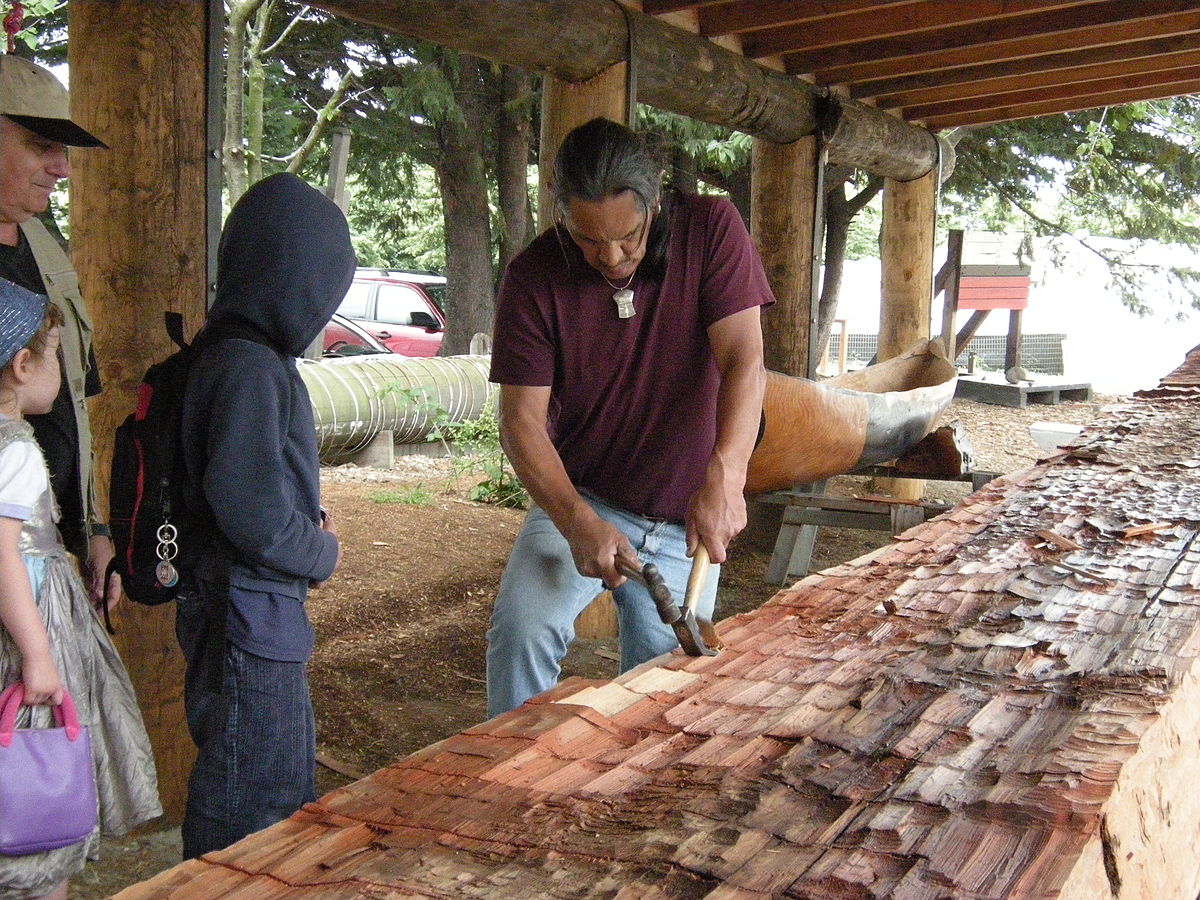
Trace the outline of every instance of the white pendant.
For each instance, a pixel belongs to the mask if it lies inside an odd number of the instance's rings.
[[[624,288],[616,291],[613,295],[613,299],[617,305],[618,317],[622,319],[632,318],[635,314],[634,301],[634,292],[628,288]]]

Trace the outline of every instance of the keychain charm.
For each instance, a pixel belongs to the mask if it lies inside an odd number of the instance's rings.
[[[155,573],[158,584],[165,588],[175,587],[179,580],[179,573],[172,561],[178,553],[178,547],[176,542],[177,530],[168,520],[158,528],[156,535],[158,542],[156,553],[160,561],[156,566]]]

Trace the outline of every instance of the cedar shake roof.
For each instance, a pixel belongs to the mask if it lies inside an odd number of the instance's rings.
[[[1199,346],[1160,386],[1113,408],[1068,451],[985,486],[956,507],[867,556],[807,577],[760,608],[719,624],[724,651],[712,658],[663,657],[610,682],[568,680],[523,707],[442,741],[327,796],[264,832],[120,893],[119,898],[699,898],[1011,898],[1015,897],[1196,896],[1200,865],[1193,846],[1200,820],[1194,780],[1199,756],[1200,685],[1194,671],[1200,648],[1200,359]]]

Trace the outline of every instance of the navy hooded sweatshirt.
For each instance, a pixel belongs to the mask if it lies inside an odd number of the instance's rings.
[[[208,584],[221,584],[226,567],[229,574],[228,638],[243,650],[272,659],[303,661],[310,655],[314,637],[303,606],[309,583],[327,580],[336,568],[337,539],[320,528],[318,451],[312,409],[295,361],[326,326],[350,286],[356,263],[345,218],[336,204],[292,174],[275,174],[253,185],[238,202],[225,223],[219,248],[216,298],[195,344],[202,348],[190,369],[184,402],[182,430],[189,506],[198,513],[207,533],[194,574]]]

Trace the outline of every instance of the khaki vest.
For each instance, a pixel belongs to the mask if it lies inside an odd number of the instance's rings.
[[[49,297],[62,310],[65,321],[61,331],[62,360],[73,409],[77,436],[81,499],[88,533],[92,524],[104,522],[98,511],[93,480],[94,458],[85,387],[93,331],[92,324],[79,290],[77,275],[59,244],[39,220],[31,218],[19,225],[33,254]]]

